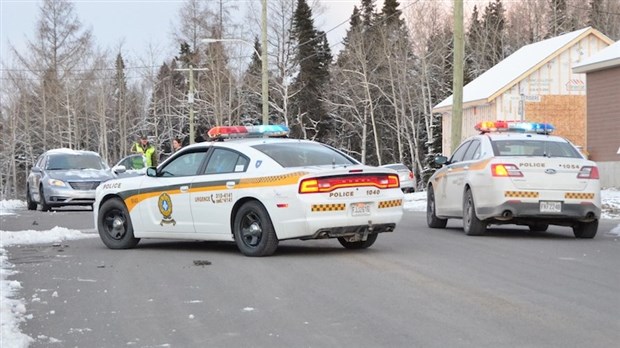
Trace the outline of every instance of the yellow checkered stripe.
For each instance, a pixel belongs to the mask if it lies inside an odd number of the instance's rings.
[[[538,198],[539,196],[539,192],[529,191],[505,191],[505,197],[508,198]]]
[[[295,172],[281,175],[276,175],[260,177],[254,178],[242,179],[243,184],[252,184],[271,183],[275,183],[283,181],[287,181],[293,178],[297,179],[301,176],[307,174],[304,172]]]
[[[383,201],[379,202],[378,207],[379,209],[397,207],[402,206],[402,199],[397,199],[399,200],[395,200]]]
[[[595,195],[594,193],[582,193],[572,192],[569,192],[565,193],[565,199],[590,199],[588,200],[594,199]]]
[[[314,212],[338,211],[342,211],[345,210],[346,204],[342,203],[337,203],[339,204],[313,204],[311,207],[311,211]]]
[[[294,172],[292,173],[252,178],[241,179],[237,188],[260,187],[286,185],[296,184],[300,177],[307,174],[306,172]]]

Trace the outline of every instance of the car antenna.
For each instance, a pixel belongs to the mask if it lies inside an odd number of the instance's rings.
[[[335,167],[335,159],[336,158],[332,157],[332,169],[336,168]]]

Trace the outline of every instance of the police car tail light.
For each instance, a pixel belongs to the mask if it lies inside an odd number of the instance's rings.
[[[497,177],[523,177],[523,174],[516,165],[512,164],[492,164],[491,168],[492,174],[492,176]]]
[[[210,138],[215,140],[222,139],[256,137],[266,137],[287,136],[289,133],[289,127],[282,125],[260,125],[258,126],[219,126],[211,128],[207,133]]]
[[[594,166],[585,166],[580,169],[580,170],[577,176],[577,178],[582,179],[599,179],[599,174],[598,167]]]
[[[299,193],[321,193],[330,192],[337,189],[345,188],[369,186],[376,187],[381,189],[396,188],[400,187],[398,175],[388,174],[381,174],[379,175],[355,175],[331,177],[319,178],[311,178],[302,180],[299,186]]]

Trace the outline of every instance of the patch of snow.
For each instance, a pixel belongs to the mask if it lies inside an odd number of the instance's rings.
[[[36,231],[32,230],[12,232],[0,230],[0,316],[2,320],[0,331],[3,347],[13,347],[17,348],[28,347],[35,339],[22,333],[19,328],[20,323],[33,317],[26,314],[26,300],[22,298],[15,298],[21,288],[20,282],[7,279],[17,273],[13,271],[14,265],[9,263],[5,247],[16,245],[41,244],[49,244],[60,241],[99,237],[93,234],[85,234],[79,231],[55,226],[52,230],[44,231]],[[0,201],[0,215],[3,215],[5,210],[22,210],[26,208],[25,203],[21,201]],[[37,297],[32,297],[32,302],[41,300]],[[50,338],[50,343],[59,342],[55,339]]]

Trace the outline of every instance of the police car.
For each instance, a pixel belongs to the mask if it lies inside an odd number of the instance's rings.
[[[510,121],[487,121],[475,125],[480,134],[467,139],[456,149],[450,158],[439,156],[434,162],[444,165],[430,179],[427,186],[427,225],[432,228],[444,228],[449,218],[461,218],[466,235],[483,235],[490,224],[513,224],[529,226],[529,230],[539,232],[546,231],[549,225],[571,226],[576,238],[592,238],[596,235],[601,212],[601,200],[598,168],[595,163],[584,158],[575,146],[565,139],[551,134],[554,128],[551,124]]]
[[[266,256],[274,253],[280,241],[291,239],[310,239],[337,238],[341,245],[349,249],[361,249],[370,247],[380,233],[393,231],[403,215],[403,194],[400,189],[398,174],[393,170],[362,165],[351,157],[327,145],[312,141],[284,138],[288,133],[287,127],[271,125],[267,126],[252,126],[216,127],[207,132],[213,140],[187,146],[155,168],[148,168],[145,176],[130,177],[108,181],[97,189],[94,210],[95,225],[104,244],[113,249],[133,248],[143,238],[165,238],[219,241],[234,241],[242,253],[248,256]]]

